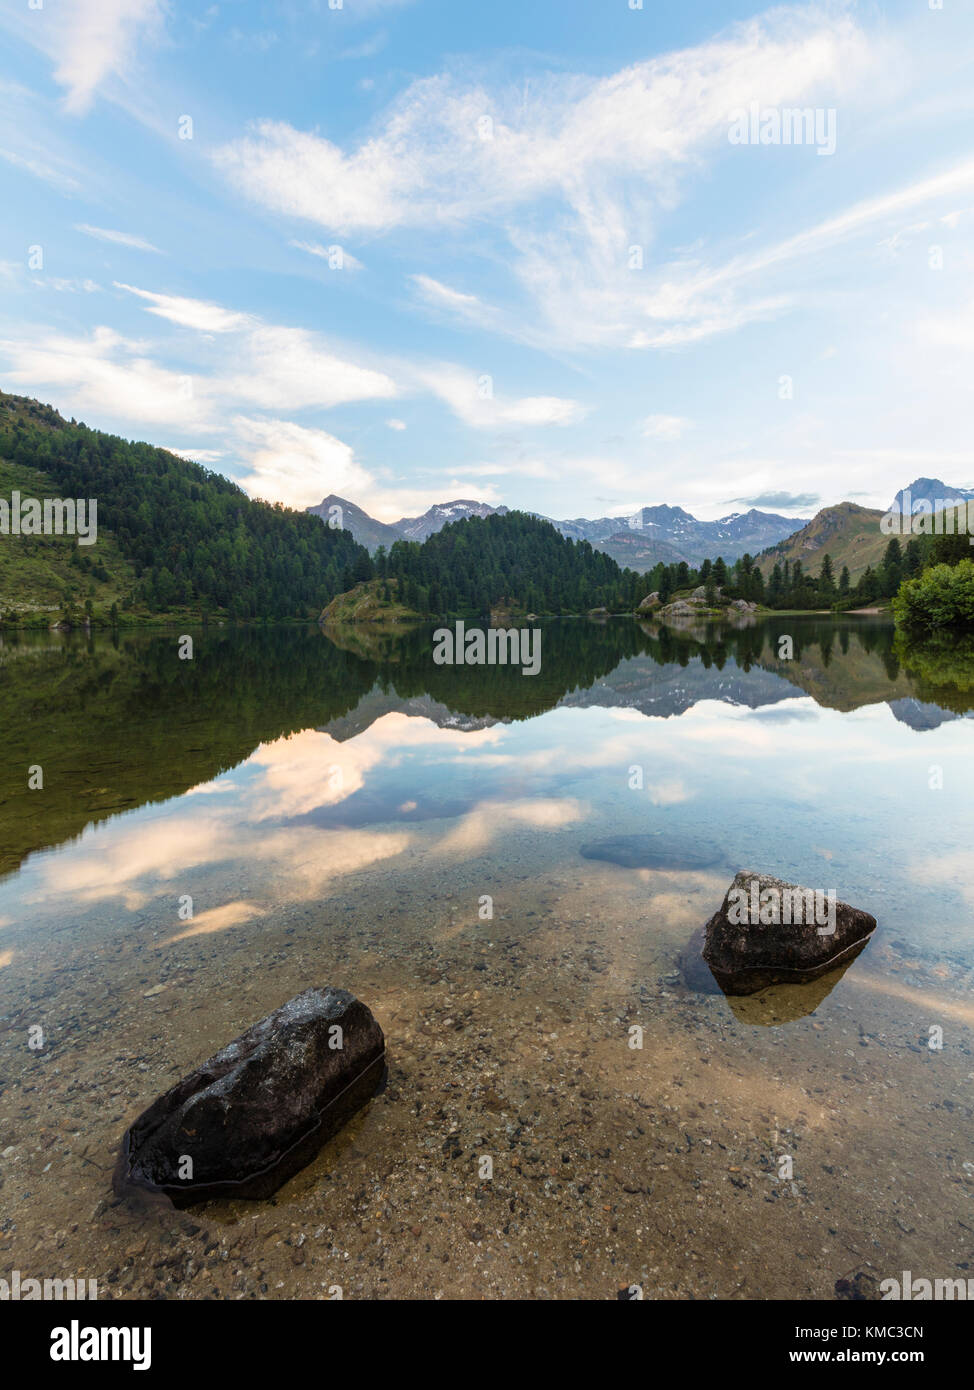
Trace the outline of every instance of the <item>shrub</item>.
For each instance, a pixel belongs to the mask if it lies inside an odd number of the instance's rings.
[[[893,602],[894,615],[897,622],[909,628],[932,630],[945,627],[974,628],[974,561],[966,559],[952,566],[944,564],[933,566],[918,577],[905,581]]]

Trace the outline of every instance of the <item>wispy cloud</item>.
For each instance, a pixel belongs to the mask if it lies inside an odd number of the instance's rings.
[[[336,244],[326,246],[316,243],[297,240],[291,240],[289,244],[293,247],[313,256],[326,260],[332,268],[351,271],[359,271],[363,269],[362,262],[342,247]]]
[[[77,193],[82,186],[74,176],[56,168],[42,159],[31,157],[0,147],[0,157],[14,167],[22,170],[65,193]]]
[[[129,78],[138,47],[142,39],[160,30],[164,17],[162,0],[59,0],[49,16],[46,9],[30,16],[32,23],[19,27],[22,36],[46,53],[54,65],[54,79],[65,89],[64,108],[73,115],[82,115],[89,109],[99,88],[111,77]]]
[[[472,428],[481,429],[516,426],[531,427],[566,426],[579,422],[588,411],[578,400],[549,396],[519,397],[508,395],[499,390],[495,393],[495,383],[489,374],[480,375],[444,363],[413,367],[412,376],[417,383],[444,401],[458,418]]]
[[[61,407],[94,420],[119,418],[119,414],[148,426],[182,427],[195,430],[211,430],[217,427],[206,383],[160,365],[147,355],[144,344],[126,338],[104,325],[89,334],[73,337],[47,331],[16,339],[0,340],[0,354],[8,359],[7,380],[35,393],[40,389],[57,391]]]
[[[116,287],[147,301],[150,307],[146,310],[177,325],[209,333],[224,333],[238,331],[255,323],[249,315],[227,310],[216,304],[187,297],[173,296],[146,290],[120,282],[114,282]]]
[[[411,277],[425,303],[501,332],[581,345],[608,344],[663,348],[684,345],[778,313],[790,301],[780,293],[737,303],[720,283],[745,273],[745,266],[725,266],[723,276],[698,267],[653,265],[656,222],[678,200],[680,187],[708,153],[726,147],[729,113],[759,94],[768,105],[846,90],[882,61],[882,45],[870,40],[848,15],[808,8],[776,10],[696,47],[633,64],[608,77],[550,76],[530,89],[490,87],[443,74],[411,83],[367,140],[347,147],[280,121],[257,121],[247,135],[218,147],[212,158],[240,193],[274,212],[340,231],[370,234],[411,227],[435,228],[442,242],[470,225],[488,225],[511,243],[511,267],[519,289],[541,312],[543,322],[526,333],[518,308],[488,309],[479,297],[421,273]]]
[[[641,432],[644,437],[668,442],[680,440],[692,423],[687,419],[679,416],[662,414],[654,414],[648,416],[642,421]]]
[[[75,223],[75,229],[83,234],[96,239],[134,249],[157,254],[164,254],[160,249],[142,237],[116,230],[101,228],[82,223]]]

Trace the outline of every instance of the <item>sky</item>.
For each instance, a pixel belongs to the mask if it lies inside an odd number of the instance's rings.
[[[917,475],[974,485],[971,403],[974,374],[974,8],[965,0],[919,0],[754,7],[727,0],[275,0],[0,0],[0,388],[44,400],[91,426],[164,446],[238,480],[253,495],[304,507],[337,492],[386,522],[456,497],[502,503],[559,518],[616,516],[665,501],[709,520],[751,506],[803,517],[843,499],[883,507]]]

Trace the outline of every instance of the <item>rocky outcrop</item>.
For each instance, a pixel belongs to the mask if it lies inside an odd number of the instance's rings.
[[[637,611],[642,612],[648,611],[663,605],[657,590],[643,597],[638,606]]]
[[[311,1161],[323,1144],[374,1095],[385,1075],[384,1036],[369,1009],[346,990],[312,987],[257,1023],[154,1102],[126,1132],[112,1182],[117,1195],[138,1191],[166,1194],[178,1208],[214,1197],[264,1198]]]
[[[834,890],[811,890],[753,871],[738,872],[719,909],[706,925],[702,958],[722,990],[728,995],[747,995],[775,983],[806,983],[850,962],[863,948],[876,926],[876,919],[867,912],[837,901]]]

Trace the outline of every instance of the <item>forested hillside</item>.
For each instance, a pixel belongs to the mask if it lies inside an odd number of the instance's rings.
[[[106,568],[108,550],[124,562],[113,577],[124,592],[119,609],[218,611],[239,619],[310,617],[339,592],[372,573],[368,554],[348,533],[323,526],[318,517],[251,499],[231,480],[150,444],[131,442],[63,419],[55,410],[27,399],[0,393],[0,459],[9,462],[13,473],[28,468],[45,483],[48,496],[98,499],[99,542],[81,551],[76,583],[71,577],[58,586],[63,607],[68,611],[100,595],[89,586]],[[4,537],[5,544],[43,555],[31,537]],[[16,608],[17,593],[0,594],[0,609]],[[60,549],[78,549],[62,538]],[[102,537],[111,537],[112,547],[103,547]]]
[[[637,602],[641,577],[620,567],[611,558],[588,543],[567,540],[550,523],[524,513],[473,517],[447,526],[422,543],[397,541],[388,553],[380,548],[374,560],[381,596],[392,579],[401,603],[408,609],[431,615],[484,615],[498,605],[509,605],[513,610],[541,614],[580,613],[595,607],[631,610]]]

